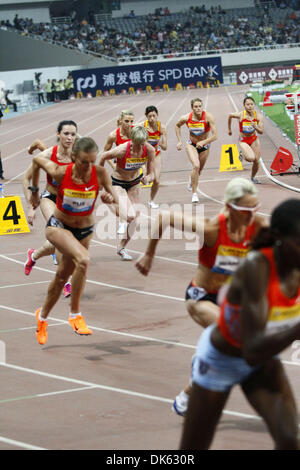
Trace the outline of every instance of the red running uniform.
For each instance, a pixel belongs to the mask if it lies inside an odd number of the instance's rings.
[[[269,263],[270,269],[267,291],[268,307],[267,329],[273,331],[278,331],[294,324],[300,321],[300,286],[295,297],[291,298],[286,297],[280,287],[280,282],[275,261],[273,248],[264,248],[259,251],[265,256]],[[222,303],[220,316],[218,322],[219,329],[226,340],[232,345],[241,349],[241,323],[240,314],[241,306],[229,304],[226,297]]]
[[[199,121],[195,121],[192,119],[193,113],[193,112],[190,113],[187,121],[186,124],[188,128],[191,135],[197,137],[204,134],[209,132],[210,128],[210,124],[206,121],[206,113],[203,109],[202,113],[201,118]]]
[[[65,214],[76,216],[85,216],[92,213],[99,190],[99,186],[97,176],[96,168],[93,164],[90,179],[87,183],[81,184],[75,183],[72,179],[72,170],[74,163],[70,163],[67,168],[65,175],[59,187],[56,203],[58,209]]]
[[[58,146],[54,146],[52,152],[50,160],[57,164],[58,165],[65,166],[63,165],[67,165],[71,162],[59,162],[57,158]],[[51,176],[47,174],[47,183],[54,188],[57,189],[59,185],[58,184]]]

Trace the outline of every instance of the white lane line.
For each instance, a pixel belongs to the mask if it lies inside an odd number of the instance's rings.
[[[45,281],[40,281],[24,283],[11,285],[0,286],[0,289],[12,288],[16,288],[26,286],[41,284],[46,283],[50,283],[51,281],[52,280],[49,280]]]
[[[192,265],[193,266],[198,266],[198,264],[193,262],[189,262],[187,261],[160,256],[156,255],[155,258],[156,259],[160,259],[166,261],[172,262],[180,264]],[[112,248],[116,250],[117,248],[116,246],[108,243],[98,241],[94,239],[91,241],[97,245],[94,245],[94,246],[98,245],[105,246]],[[132,253],[141,255],[145,253],[140,251],[129,249],[127,249],[127,251]]]
[[[13,446],[22,448],[28,450],[47,450],[47,449],[29,444],[24,442],[14,440],[6,438],[7,437],[0,436],[0,441],[6,444],[12,445]]]
[[[58,375],[48,373],[15,365],[11,364],[0,364],[5,367],[6,367],[23,372],[26,372],[42,376],[53,379],[74,383],[84,386],[84,387],[98,389],[127,395],[149,400],[156,401],[169,404],[173,403],[173,399],[132,391],[132,390],[117,388],[89,382]],[[223,412],[224,414],[242,418],[251,419],[262,420],[259,416],[246,413],[237,412],[225,409]]]
[[[89,283],[103,286],[121,290],[129,292],[137,293],[151,296],[164,298],[172,300],[183,300],[179,298],[162,294],[154,293],[136,289],[124,287],[112,284],[105,283],[98,281],[87,279],[86,283]],[[24,263],[4,255],[0,255],[0,258],[6,259],[6,260],[14,262],[18,264],[24,265]],[[160,257],[163,259],[177,263],[196,265],[196,264],[183,261]],[[55,271],[48,269],[35,266],[34,270],[38,270],[49,273],[55,274]],[[104,244],[104,246],[108,246],[116,249],[115,245]],[[142,252],[132,251],[134,250],[128,250],[128,251],[142,254]],[[96,244],[101,244],[103,243],[93,240]]]
[[[31,395],[19,396],[17,397],[0,400],[0,405],[6,403],[14,402],[19,401],[38,398],[42,398],[52,396],[69,393],[81,391],[84,391],[97,388],[94,386],[86,386],[82,387],[63,390],[58,390],[60,391],[42,393]]]
[[[91,329],[95,331],[99,331],[110,334],[128,337],[140,340],[163,344],[185,348],[195,350],[197,346],[188,344],[175,341],[159,339],[151,337],[113,330],[98,327],[89,325]],[[32,317],[36,317],[34,313],[19,309],[3,305],[0,305],[0,309],[8,310],[13,312],[18,313],[24,314]],[[60,323],[55,323],[48,326],[56,326],[64,324],[68,325],[68,320],[62,320],[58,318],[49,316],[48,319]],[[281,362],[286,365],[288,365],[300,367],[300,362],[293,361],[289,361],[281,359]],[[178,300],[184,301],[184,299],[180,299]],[[4,330],[0,330],[2,332]]]
[[[133,334],[134,333],[121,332],[116,330],[112,330],[89,325],[92,330],[96,331],[100,331],[105,333],[133,338],[139,340],[152,342],[162,344],[181,347],[195,350],[195,346],[182,343],[175,341],[158,339],[141,335]],[[23,310],[3,305],[0,305],[0,309],[11,311],[16,313],[20,313],[28,316],[35,317],[34,313]],[[58,323],[52,324],[48,326],[69,325],[67,320],[63,320],[50,316],[49,315],[48,319]]]

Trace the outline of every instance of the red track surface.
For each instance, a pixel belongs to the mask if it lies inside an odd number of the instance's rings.
[[[39,261],[29,277],[25,277],[23,267],[28,247],[39,247],[44,240],[44,222],[40,212],[31,233],[0,237],[0,253],[1,265],[0,338],[6,345],[6,363],[0,364],[1,387],[0,398],[0,449],[32,448],[61,449],[178,449],[183,420],[171,411],[172,400],[188,381],[190,361],[201,330],[188,316],[183,303],[184,293],[196,267],[197,252],[185,249],[185,239],[160,242],[152,271],[147,278],[142,277],[131,263],[121,262],[116,253],[116,240],[101,239],[101,233],[96,233],[90,249],[91,259],[85,291],[82,301],[83,314],[94,333],[91,337],[76,337],[67,322],[68,300],[61,298],[49,318],[49,340],[43,348],[36,342],[34,310],[43,302],[48,284],[56,270],[50,257]],[[220,210],[225,186],[233,176],[250,176],[250,165],[244,165],[244,172],[218,172],[222,144],[236,143],[238,136],[237,124],[231,137],[227,133],[227,113],[241,108],[245,87],[224,88],[112,97],[69,101],[4,121],[0,131],[6,195],[22,195],[21,176],[31,161],[26,149],[37,136],[50,145],[54,144],[57,123],[64,118],[77,121],[80,134],[93,137],[102,149],[108,133],[116,127],[116,119],[122,109],[133,109],[137,123],[144,118],[144,108],[152,103],[158,107],[160,120],[168,126],[168,150],[163,155],[162,185],[157,198],[158,203],[175,204],[190,204],[191,195],[186,188],[190,167],[186,154],[176,150],[175,121],[190,110],[190,99],[200,95],[206,107],[215,116],[219,139],[212,144],[210,156],[199,182],[200,198],[206,216],[210,217]],[[272,443],[265,426],[248,404],[237,387],[232,393],[221,420],[213,444],[212,449],[271,449]],[[269,181],[261,170],[259,175],[263,184],[259,188],[262,214],[268,216],[276,204],[285,199],[299,195]],[[265,132],[261,139],[263,159],[268,169],[280,145],[289,148],[296,158],[296,151],[281,135],[274,125],[265,119]],[[290,347],[282,356],[299,405],[300,369],[300,353]],[[144,251],[146,240],[132,240],[127,247],[135,259]],[[284,183],[299,187],[299,176],[283,176]],[[148,189],[142,189],[143,202],[148,201]]]

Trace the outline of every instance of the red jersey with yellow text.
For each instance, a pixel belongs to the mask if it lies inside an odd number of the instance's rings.
[[[195,121],[192,119],[193,115],[193,112],[190,113],[187,121],[186,124],[189,130],[190,134],[191,134],[196,137],[209,132],[210,128],[210,124],[206,121],[206,113],[203,109],[202,113],[201,118],[199,121]]]
[[[161,124],[159,120],[157,123],[157,130],[152,132],[151,133],[148,129],[148,121],[147,119],[144,123],[144,127],[146,128],[148,132],[148,137],[149,135],[147,142],[155,148],[156,155],[160,152],[159,141],[162,134],[161,131]]]
[[[247,254],[250,248],[249,244],[255,232],[255,225],[254,220],[247,228],[244,239],[237,243],[231,240],[228,233],[226,216],[222,213],[218,215],[219,228],[218,237],[214,245],[211,248],[204,244],[202,248],[199,251],[199,262],[206,267],[210,269],[214,272],[229,275],[233,274]]]
[[[117,128],[116,131],[116,146],[118,146],[129,141],[130,140],[129,138],[125,139],[124,140],[121,136],[121,133],[120,128]]]
[[[264,248],[259,251],[265,256],[269,263],[270,269],[266,296],[268,303],[268,316],[266,329],[275,332],[300,322],[300,285],[296,294],[292,299],[288,297],[281,291],[280,282],[275,261],[273,248]],[[231,305],[225,297],[221,307],[221,311],[218,323],[219,328],[222,334],[229,343],[238,348],[241,348],[242,333],[241,328],[240,305]]]
[[[52,152],[50,160],[58,165],[67,165],[71,162],[61,162],[57,159],[58,147],[59,146],[54,146],[52,150]],[[47,174],[47,183],[51,186],[56,189],[58,188],[58,184],[51,176]]]
[[[243,113],[243,117],[241,121],[239,123],[239,128],[240,132],[246,135],[246,136],[250,136],[254,134],[256,132],[253,126],[253,122],[256,126],[258,123],[257,116],[255,110],[254,113],[254,117],[252,120],[246,117],[246,112],[244,109]]]
[[[135,156],[131,154],[131,150],[132,144],[130,140],[127,144],[126,152],[124,156],[122,158],[118,158],[116,164],[118,168],[128,171],[137,170],[145,165],[147,161],[147,149],[146,145],[144,146],[143,151],[141,156]]]
[[[59,187],[56,203],[58,209],[63,213],[74,216],[85,216],[92,213],[99,190],[96,168],[93,164],[90,179],[87,183],[80,184],[76,183],[72,180],[72,171],[74,163],[70,163],[67,167],[64,177]]]

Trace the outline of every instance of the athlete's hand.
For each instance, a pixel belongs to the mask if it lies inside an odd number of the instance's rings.
[[[182,143],[180,142],[178,142],[176,146],[177,150],[180,151],[182,150]]]
[[[152,264],[153,257],[149,255],[145,254],[136,262],[135,266],[140,273],[145,276],[147,276],[151,268]]]
[[[232,135],[232,130],[230,130],[232,129],[228,130],[228,135]]]
[[[36,214],[35,209],[30,205],[29,204],[27,211],[27,218],[29,225],[33,226],[34,218],[35,220]]]
[[[202,141],[198,141],[196,144],[196,148],[200,148],[200,149],[204,147],[205,145],[205,141],[204,140]]]
[[[153,180],[151,173],[150,175],[146,175],[141,178],[141,180],[142,184],[147,185]]]
[[[114,199],[112,195],[106,192],[103,192],[100,197],[103,203],[108,204],[110,204],[114,202]]]
[[[32,206],[33,209],[35,209],[39,206],[40,202],[40,200],[39,193],[32,193],[30,198],[30,202]]]

